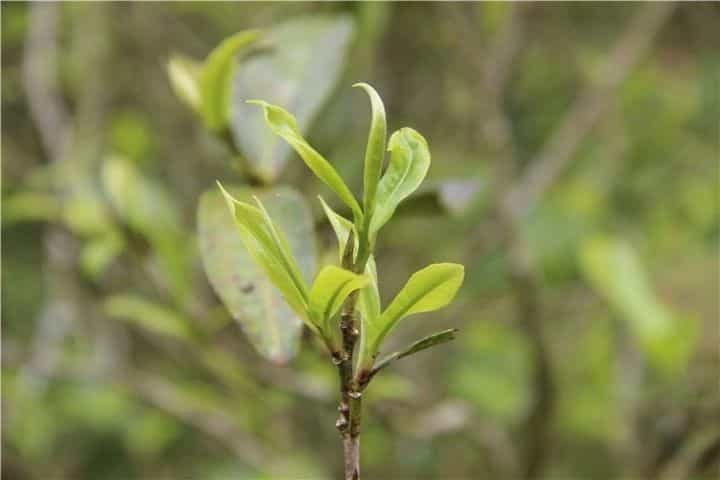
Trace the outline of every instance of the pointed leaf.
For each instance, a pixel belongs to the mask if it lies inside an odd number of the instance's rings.
[[[397,353],[397,358],[400,359],[418,352],[452,340],[456,338],[455,335],[458,331],[455,327],[431,334],[413,343],[401,351]]]
[[[219,187],[233,216],[241,238],[248,252],[263,269],[273,283],[282,293],[287,302],[296,312],[302,318],[307,320],[308,294],[307,286],[291,253],[283,234],[278,231],[258,200],[254,197],[259,204],[260,208],[255,207],[247,203],[236,200],[218,183]]]
[[[358,299],[358,307],[360,312],[361,324],[361,332],[358,361],[359,371],[365,369],[369,371],[374,360],[374,356],[376,352],[372,351],[372,340],[378,337],[380,333],[380,327],[379,323],[381,308],[378,287],[376,264],[373,255],[370,255],[366,264],[365,274],[369,277],[370,283],[367,287],[361,290]]]
[[[348,239],[352,231],[353,234],[353,259],[356,258],[359,246],[358,237],[353,223],[337,213],[325,202],[323,198],[318,196],[327,217],[335,233],[338,240],[338,246],[339,262],[342,263],[342,258],[346,248]]]
[[[270,234],[277,255],[298,290],[302,293],[303,297],[307,298],[308,294],[306,282],[302,275],[295,259],[292,254],[289,244],[283,232],[278,229],[270,217],[267,211],[257,196],[253,196],[262,214],[265,224],[267,230]]]
[[[200,89],[202,112],[205,123],[208,129],[215,131],[220,131],[228,124],[231,104],[231,91],[233,75],[237,65],[236,54],[255,41],[260,34],[259,30],[248,30],[236,34],[224,40],[208,55],[203,67],[200,80]]]
[[[247,102],[263,107],[266,121],[271,130],[290,144],[316,176],[332,189],[348,207],[350,207],[357,218],[362,218],[360,207],[352,193],[332,165],[320,154],[307,143],[298,130],[295,118],[288,112],[280,107],[258,100]]]
[[[213,288],[259,353],[276,362],[285,362],[296,354],[302,325],[301,317],[286,304],[279,289],[275,287],[245,247],[223,197],[216,187],[201,196],[198,213],[198,231],[200,251],[204,267]],[[261,199],[278,228],[287,233],[289,248],[297,262],[305,280],[310,280],[314,273],[316,258],[315,245],[310,212],[302,197],[294,190],[287,188],[278,188],[262,190],[245,187],[227,188],[238,200],[251,201],[253,194]]]
[[[405,285],[381,316],[378,322],[379,329],[376,338],[370,339],[371,349],[375,353],[380,343],[402,318],[412,314],[432,311],[444,307],[452,301],[463,281],[464,275],[464,266],[457,264],[445,263],[431,265],[413,274]]]
[[[295,114],[299,132],[306,134],[315,117],[333,90],[343,70],[346,55],[350,46],[354,23],[350,17],[342,15],[322,15],[314,14],[310,17],[298,17],[263,31],[262,49],[245,58],[235,73],[231,124],[235,140],[240,150],[248,160],[257,176],[270,182],[278,177],[292,152],[288,145],[267,129],[262,116],[254,107],[245,103],[247,99],[260,98],[272,103],[285,106]]]
[[[384,162],[387,131],[386,117],[383,103],[380,97],[373,87],[366,83],[357,83],[352,86],[364,89],[370,98],[372,111],[371,124],[368,137],[364,163],[364,196],[363,198],[365,214],[370,217],[374,211],[376,199],[376,194]]]
[[[202,69],[202,63],[180,55],[172,55],[166,66],[169,79],[175,94],[188,106],[194,111],[199,113],[201,111],[200,80]]]
[[[412,129],[407,127],[394,132],[390,139],[388,149],[391,153],[389,165],[378,186],[375,211],[370,222],[370,235],[372,239],[382,226],[390,219],[400,202],[414,192],[422,182],[426,175],[430,165],[430,154],[427,143],[419,133]]]
[[[368,278],[335,266],[325,266],[316,277],[310,292],[310,313],[316,324],[321,325],[324,333],[330,338],[339,338],[339,330],[331,325],[330,321],[340,309],[347,296],[354,291],[360,289],[368,283]]]
[[[366,385],[374,375],[394,361],[405,357],[440,344],[448,342],[456,338],[455,335],[459,329],[453,328],[431,334],[413,343],[401,351],[395,352],[383,358],[367,373],[362,373],[361,383]]]

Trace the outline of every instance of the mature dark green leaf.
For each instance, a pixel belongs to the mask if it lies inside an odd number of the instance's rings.
[[[265,48],[243,61],[234,78],[231,126],[236,141],[241,151],[252,164],[257,175],[269,181],[275,179],[280,173],[291,152],[287,145],[269,132],[257,111],[244,102],[248,99],[262,99],[285,107],[296,114],[299,132],[306,133],[313,119],[331,92],[342,71],[345,58],[353,32],[353,23],[349,17],[316,15],[305,18],[297,18],[267,30],[263,35],[262,44]]]
[[[206,273],[215,291],[246,334],[259,353],[276,362],[285,362],[296,355],[302,320],[284,301],[280,291],[257,264],[245,246],[221,192],[215,188],[201,196],[198,213],[198,231],[200,251]],[[263,190],[246,187],[228,187],[228,191],[238,200],[251,201],[255,194],[264,204],[280,230],[284,231],[287,236],[288,248],[296,260],[305,282],[309,282],[315,271],[316,252],[310,212],[303,198],[295,191],[286,187]],[[258,212],[258,221],[262,222],[262,212]]]
[[[426,175],[430,165],[430,153],[425,139],[415,130],[406,127],[394,132],[390,139],[388,149],[391,153],[389,166],[380,181],[378,187],[375,212],[370,222],[370,235],[373,239],[378,231],[391,217],[400,202],[415,191],[419,187]]]

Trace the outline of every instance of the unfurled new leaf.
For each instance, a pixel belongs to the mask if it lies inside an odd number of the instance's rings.
[[[265,225],[275,248],[276,254],[280,259],[283,266],[287,271],[297,288],[302,292],[304,296],[307,296],[307,287],[304,279],[295,259],[292,254],[289,244],[284,234],[276,227],[265,208],[258,198],[255,195],[254,199],[258,206],[262,214]]]
[[[373,340],[379,336],[380,332],[380,326],[379,322],[381,309],[376,266],[374,256],[370,255],[366,264],[365,274],[369,278],[370,284],[365,288],[360,291],[358,299],[358,307],[360,312],[361,324],[361,335],[360,339],[358,363],[360,369],[371,367],[376,352],[371,351]]]
[[[199,202],[197,219],[198,243],[204,269],[212,287],[259,354],[277,363],[285,363],[296,354],[298,350],[304,314],[300,314],[284,300],[282,291],[275,286],[243,241],[234,219],[228,212],[227,202],[216,187],[202,195]],[[225,187],[236,199],[252,202],[253,195],[259,197],[269,212],[278,228],[287,233],[287,239],[294,257],[297,261],[305,279],[309,282],[315,274],[316,251],[310,209],[300,194],[289,187],[277,187],[268,189],[229,185]]]
[[[321,329],[327,337],[336,341],[336,347],[340,348],[339,337],[339,329],[330,324],[331,320],[339,310],[349,294],[365,286],[368,282],[368,278],[335,266],[325,266],[317,276],[311,289],[309,301],[311,318]]]
[[[342,259],[349,239],[352,232],[353,244],[353,258],[357,257],[358,247],[358,237],[353,223],[337,213],[325,202],[323,198],[318,196],[327,217],[336,235],[338,242],[339,261],[342,263]]]
[[[200,93],[203,118],[208,129],[218,132],[227,126],[230,114],[232,78],[237,65],[236,54],[255,41],[261,32],[254,30],[250,30],[237,33],[221,42],[208,56],[203,67],[200,79]]]
[[[369,339],[370,350],[375,353],[384,337],[394,328],[401,319],[409,315],[436,310],[445,306],[451,302],[463,281],[464,275],[464,268],[461,264],[442,263],[431,265],[413,274],[406,284],[383,313],[377,322],[377,329],[368,331],[375,336]]]
[[[201,108],[200,80],[202,69],[202,63],[183,56],[177,55],[172,55],[167,64],[167,70],[171,85],[176,95],[194,111],[200,114]]]
[[[399,203],[415,191],[423,181],[429,168],[431,159],[426,140],[416,131],[407,127],[399,130],[392,134],[389,141],[388,150],[391,154],[388,168],[380,180],[378,186],[375,210],[370,223],[370,235],[373,239],[378,231],[392,216]]]
[[[350,207],[357,219],[362,218],[362,212],[357,201],[334,167],[303,138],[299,131],[294,117],[288,112],[280,107],[272,105],[263,101],[249,101],[249,103],[256,104],[263,108],[266,121],[271,130],[286,141],[293,148],[315,175],[334,191],[346,205]]]
[[[308,325],[311,329],[315,330],[314,326],[307,316],[308,302],[308,289],[295,260],[290,251],[285,237],[272,222],[262,209],[235,199],[218,183],[232,214],[241,237],[249,253],[262,268],[273,283],[279,289],[290,306]]]
[[[380,97],[373,87],[366,83],[356,83],[353,87],[359,87],[365,90],[370,98],[372,111],[371,122],[366,149],[364,165],[364,195],[363,199],[364,211],[367,216],[371,216],[375,207],[377,189],[381,174],[384,161],[387,131],[386,118],[384,106]]]

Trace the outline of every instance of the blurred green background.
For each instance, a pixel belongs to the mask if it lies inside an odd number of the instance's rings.
[[[394,294],[412,272],[431,262],[454,261],[466,264],[466,283],[452,307],[406,321],[390,338],[395,347],[438,329],[460,327],[458,340],[401,361],[378,377],[368,390],[362,440],[363,475],[367,478],[711,479],[720,474],[720,346],[718,300],[720,65],[720,8],[715,4],[287,3],[70,3],[35,5],[2,2],[2,468],[7,479],[133,479],[334,478],[341,472],[341,447],[335,427],[336,375],[322,347],[304,334],[297,356],[282,366],[261,357],[211,289],[200,260],[196,224],[197,200],[216,182],[253,182],[228,143],[262,164],[272,181],[298,190],[312,210],[319,264],[335,260],[334,238],[315,196],[331,197],[293,153],[263,149],[257,114],[240,103],[250,91],[282,96],[288,109],[299,114],[310,142],[360,191],[369,109],[365,95],[348,87],[356,81],[369,81],[385,99],[390,131],[410,125],[427,137],[434,160],[425,187],[404,203],[380,237],[377,258],[385,295]],[[281,39],[278,54],[261,52],[240,61],[233,95],[231,131],[225,137],[212,134],[172,91],[165,64],[174,53],[202,60],[224,37],[247,28],[271,29]]]

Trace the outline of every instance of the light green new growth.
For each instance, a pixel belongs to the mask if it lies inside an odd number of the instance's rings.
[[[364,161],[364,185],[362,206],[332,165],[302,137],[292,114],[282,108],[260,100],[248,101],[261,107],[268,127],[291,146],[315,175],[329,187],[352,212],[352,221],[337,213],[320,197],[320,202],[338,240],[339,266],[326,266],[319,272],[310,288],[306,285],[284,235],[273,222],[260,201],[256,198],[257,207],[236,200],[222,189],[244,244],[251,255],[282,294],[290,306],[326,344],[340,373],[342,397],[337,425],[344,438],[347,478],[359,478],[359,428],[362,391],[378,371],[393,361],[453,339],[456,330],[446,330],[426,337],[376,363],[383,341],[401,320],[409,315],[436,310],[447,305],[453,300],[463,281],[463,265],[448,263],[431,264],[413,275],[383,312],[381,306],[374,250],[377,235],[382,226],[390,220],[399,204],[419,187],[427,174],[431,158],[427,142],[416,130],[406,127],[394,132],[388,140],[384,105],[377,92],[367,83],[354,85],[365,90],[370,99],[372,115]],[[386,142],[390,157],[387,169],[383,171]]]

